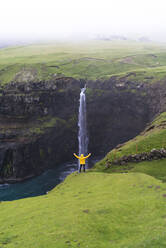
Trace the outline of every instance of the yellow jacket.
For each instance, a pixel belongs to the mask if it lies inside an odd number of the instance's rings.
[[[80,164],[84,165],[85,164],[85,160],[92,155],[91,154],[90,152],[87,156],[84,157],[82,153],[81,156],[77,156],[74,152],[74,156],[79,159],[80,163]]]

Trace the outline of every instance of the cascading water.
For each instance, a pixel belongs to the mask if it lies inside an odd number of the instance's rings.
[[[86,87],[85,87],[81,89],[80,98],[79,112],[78,121],[79,131],[78,135],[79,147],[79,157],[82,153],[84,156],[87,155],[88,149],[88,137],[87,133],[86,116],[86,94],[85,96]],[[80,166],[79,164],[78,168]]]

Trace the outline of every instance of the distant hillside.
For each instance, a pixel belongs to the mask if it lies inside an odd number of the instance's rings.
[[[159,44],[127,41],[94,41],[82,43],[62,43],[38,44],[23,46],[8,47],[0,51],[0,81],[1,85],[11,81],[19,81],[23,82],[32,81],[47,80],[61,76],[73,77],[77,79],[81,78],[88,79],[106,79],[113,75],[120,75],[135,71],[134,72],[139,76],[134,79],[143,79],[146,81],[148,77],[153,77],[162,78],[166,76],[166,45]]]

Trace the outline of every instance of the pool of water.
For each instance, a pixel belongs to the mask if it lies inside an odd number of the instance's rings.
[[[67,162],[69,163],[65,163],[58,166],[54,169],[50,169],[45,172],[39,176],[32,178],[22,182],[11,184],[0,184],[0,201],[10,201],[24,198],[37,196],[45,194],[49,191],[53,189],[53,188],[64,180],[68,175],[77,170],[78,170],[78,165],[75,161],[75,163]],[[98,161],[102,159],[102,157],[94,157],[93,159],[89,159],[88,163],[86,166],[87,169],[89,169]]]
[[[66,163],[59,166],[58,165],[56,169],[50,169],[41,175],[25,181],[13,184],[0,184],[0,201],[9,201],[23,198],[36,196],[45,194],[52,189],[58,184],[64,180],[66,176],[78,169],[77,168],[77,163]]]

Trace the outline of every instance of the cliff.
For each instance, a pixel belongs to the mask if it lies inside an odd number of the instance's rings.
[[[62,78],[52,82],[13,83],[11,83],[5,86],[1,92],[0,99],[0,168],[1,182],[7,181],[12,182],[24,179],[39,174],[47,168],[71,159],[72,153],[77,148],[77,118],[80,82],[71,78]]]
[[[149,85],[120,79],[113,76],[108,80],[85,81],[67,77],[63,77],[50,81],[28,82],[12,82],[6,85],[1,89],[0,102],[0,168],[1,182],[13,182],[25,179],[39,174],[50,167],[54,167],[61,163],[72,160],[72,153],[77,150],[78,145],[77,136],[78,131],[77,122],[80,89],[86,82],[87,86],[87,112],[89,143],[89,149],[93,154],[93,156],[103,156],[118,144],[126,141],[134,137],[141,132],[149,121],[151,121],[156,114],[165,109],[165,85],[160,83]]]

